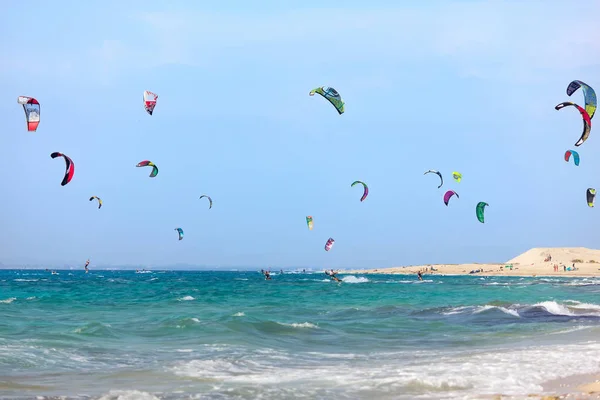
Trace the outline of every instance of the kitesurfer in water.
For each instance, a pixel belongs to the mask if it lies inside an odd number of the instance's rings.
[[[89,272],[88,268],[90,261],[89,259],[88,259],[85,264],[84,269],[85,267],[85,273],[88,273]]]
[[[335,282],[340,282],[341,280],[335,276],[338,273],[333,271],[335,270],[331,269],[330,271],[325,270],[325,274],[329,276],[331,279],[337,281]]]
[[[270,280],[271,278],[270,273],[271,272],[267,271],[261,269],[261,271],[265,277],[265,280]]]
[[[418,279],[421,281],[423,281],[422,275],[421,271],[418,271],[417,276],[418,274]]]

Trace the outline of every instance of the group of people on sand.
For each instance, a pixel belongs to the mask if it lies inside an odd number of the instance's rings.
[[[573,262],[572,267],[567,267],[563,264],[561,264],[562,267],[564,272],[569,271],[575,271],[579,269],[577,268],[576,268],[574,263]],[[559,272],[560,270],[560,268],[558,264],[554,264],[553,268],[554,272]]]

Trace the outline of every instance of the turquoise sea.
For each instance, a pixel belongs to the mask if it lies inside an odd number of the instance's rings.
[[[147,399],[434,399],[474,398],[499,393],[518,395],[544,392],[544,382],[565,376],[600,372],[600,278],[520,278],[469,276],[427,276],[419,283],[414,276],[386,275],[341,275],[342,283],[334,283],[322,273],[277,273],[267,282],[259,272],[192,272],[154,271],[148,272],[91,270],[88,275],[80,271],[59,270],[57,275],[41,270],[1,270],[0,275],[0,398]]]

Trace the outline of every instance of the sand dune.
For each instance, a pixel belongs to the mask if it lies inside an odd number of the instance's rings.
[[[574,248],[534,248],[504,263],[473,264],[433,264],[395,267],[383,269],[373,269],[346,271],[341,273],[370,273],[393,274],[415,274],[419,271],[426,271],[426,273],[443,274],[468,274],[472,271],[480,270],[476,274],[491,275],[522,276],[534,276],[538,275],[549,276],[600,276],[600,250],[578,247]],[[554,270],[554,265],[558,266],[558,271]]]

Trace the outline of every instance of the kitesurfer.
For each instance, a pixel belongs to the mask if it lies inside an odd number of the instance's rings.
[[[88,273],[89,269],[88,271],[88,265],[89,267],[90,260],[88,259],[85,264],[84,269],[85,267],[85,273]]]
[[[340,282],[341,280],[335,276],[338,273],[333,271],[335,270],[331,269],[330,271],[325,270],[325,274],[329,276],[331,279],[337,281],[335,282]]]
[[[423,281],[422,274],[421,270],[420,272],[419,270],[417,274],[418,275],[418,279],[421,281]]]

